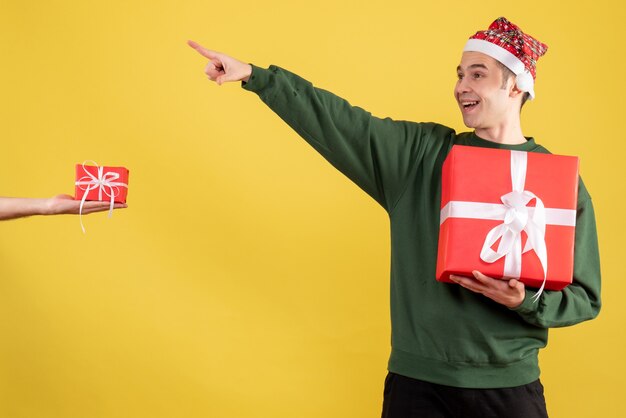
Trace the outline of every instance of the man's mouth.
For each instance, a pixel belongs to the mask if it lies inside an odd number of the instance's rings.
[[[469,110],[474,108],[481,102],[477,101],[462,101],[461,104],[464,110]]]

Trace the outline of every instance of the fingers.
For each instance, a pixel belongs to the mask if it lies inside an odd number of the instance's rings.
[[[235,78],[226,74],[223,75],[218,77],[215,80],[218,85],[222,85],[223,83],[231,81],[235,81]]]
[[[208,78],[220,85],[227,82],[233,82],[242,80],[247,81],[252,71],[252,66],[239,61],[227,55],[216,52],[205,48],[195,42],[190,40],[187,44],[193,48],[204,57],[209,59],[204,71]]]
[[[451,275],[450,279],[465,288],[473,292],[482,294],[487,297],[510,308],[518,306],[523,302],[525,294],[525,287],[523,283],[516,279],[495,279],[485,275],[477,271],[472,271],[473,277],[467,277]]]
[[[217,81],[217,78],[225,73],[225,69],[217,62],[209,61],[206,66],[205,69],[205,73],[211,81]]]
[[[83,212],[82,210],[83,215],[100,212],[108,211],[110,208],[110,204],[105,202],[87,202],[83,207]],[[118,203],[114,205],[114,210],[120,209],[128,208],[127,204],[120,204]],[[87,203],[105,203],[105,205],[91,205],[87,206]],[[78,213],[79,209],[77,207],[75,213]]]
[[[83,210],[86,209],[102,208],[106,208],[106,209],[110,208],[110,202],[104,201],[86,201],[83,206]],[[122,203],[115,203],[113,208],[126,208],[128,204]],[[80,205],[80,201],[76,201],[77,205]]]
[[[94,208],[98,208],[103,207],[108,209],[110,206],[110,201],[85,201],[83,205],[83,209],[90,208],[88,209]],[[114,203],[114,208],[123,208],[127,207],[127,203]],[[75,201],[79,206],[80,202],[81,201]]]
[[[102,201],[85,201],[83,205],[82,212],[84,215],[97,212],[108,211],[110,208],[110,202]],[[80,201],[72,199],[64,202],[56,209],[56,213],[63,214],[78,214],[80,211]],[[114,209],[122,209],[127,207],[127,204],[123,203],[114,203]]]
[[[488,285],[492,283],[495,279],[492,278],[487,276],[476,270],[475,269],[472,273],[475,279],[480,282],[486,285]]]
[[[229,73],[227,72],[222,75],[218,76],[215,80],[216,81],[218,85],[228,82],[238,81],[242,79],[242,76],[239,74]]]
[[[211,80],[216,82],[220,86],[224,83],[233,81],[237,81],[241,79],[237,74],[228,73],[226,69],[222,69],[218,68],[215,75],[207,73],[207,74]]]
[[[509,287],[514,288],[518,287],[518,283],[522,283],[515,279],[510,279],[508,282]]]
[[[188,39],[187,44],[194,49],[200,54],[205,57],[209,59],[216,59],[218,58],[218,54],[214,51],[205,48],[196,42]]]
[[[91,214],[94,213],[108,211],[109,208],[107,207],[92,207],[90,208],[83,208],[82,214],[85,215]],[[78,214],[80,212],[76,211],[75,210],[74,214]]]
[[[478,281],[472,278],[466,277],[464,276],[450,275],[451,280],[465,288],[474,292],[481,293],[484,291],[482,284]]]
[[[478,271],[472,271],[473,277],[468,277],[452,275],[450,276],[451,280],[472,291],[478,293],[486,294],[494,290],[502,289],[511,285],[510,284],[506,285],[504,281],[499,279],[495,279],[485,275]]]

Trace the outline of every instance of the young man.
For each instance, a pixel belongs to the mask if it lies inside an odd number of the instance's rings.
[[[473,132],[460,133],[436,123],[417,123],[376,118],[367,112],[279,67],[259,68],[207,49],[190,40],[189,45],[209,60],[205,70],[209,79],[218,83],[241,80],[245,89],[252,91],[331,163],[350,178],[388,211],[391,225],[391,297],[392,347],[384,393],[383,417],[547,417],[542,385],[539,381],[538,351],[547,344],[548,328],[570,325],[596,317],[600,309],[600,268],[593,205],[583,182],[579,183],[573,283],[561,291],[544,291],[536,303],[530,299],[534,292],[515,279],[494,279],[475,271],[472,277],[452,277],[460,286],[435,281],[440,207],[441,167],[453,144],[547,153],[534,139],[523,135],[520,120],[521,107],[527,98],[534,99],[535,62],[548,48],[503,18],[499,18],[485,31],[478,32],[467,42],[458,69],[458,80],[454,93],[465,123]]]
[[[26,198],[0,197],[0,220],[6,220],[38,215],[79,214],[80,201],[75,200],[71,195],[58,195],[51,198],[44,199]],[[88,201],[84,203],[82,213],[87,214],[109,210],[110,206],[110,202]],[[115,203],[114,209],[127,208],[126,204]]]

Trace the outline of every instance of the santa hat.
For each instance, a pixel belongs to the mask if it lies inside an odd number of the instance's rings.
[[[544,55],[548,47],[531,36],[522,32],[520,28],[501,16],[491,24],[488,30],[476,32],[466,43],[463,51],[471,51],[480,52],[492,57],[510,69],[516,76],[516,85],[522,91],[529,93],[530,99],[534,99],[534,81],[536,77],[536,62],[538,58]]]

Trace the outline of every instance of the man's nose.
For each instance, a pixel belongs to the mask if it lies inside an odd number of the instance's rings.
[[[458,94],[466,93],[470,91],[468,81],[467,83],[466,78],[462,78],[457,81],[457,83],[455,87],[455,92],[458,96]]]

